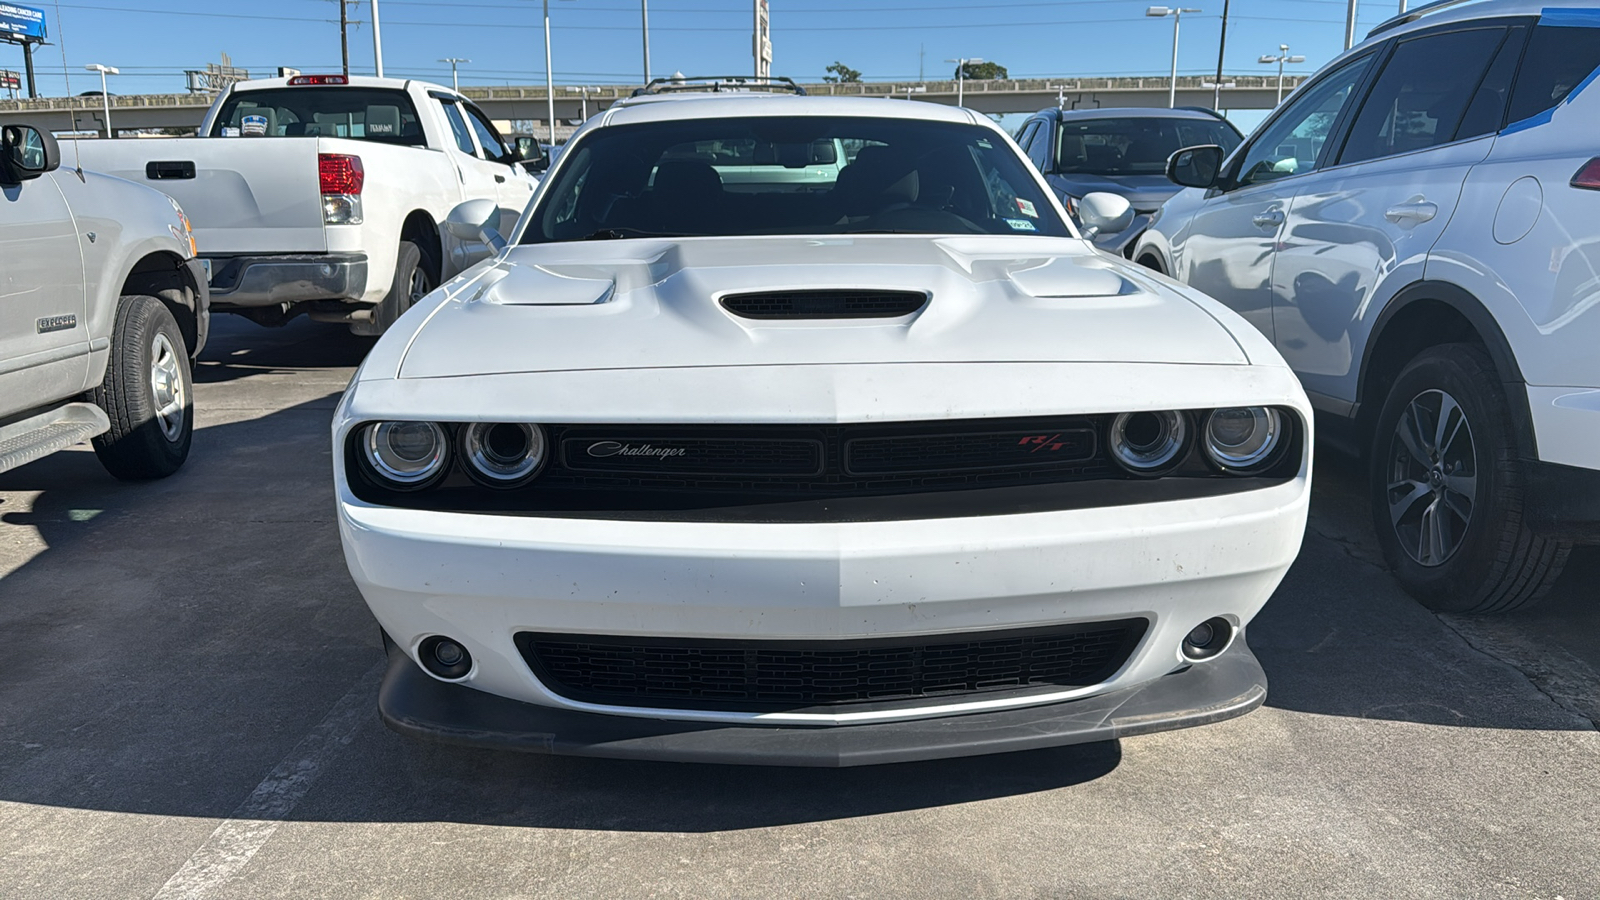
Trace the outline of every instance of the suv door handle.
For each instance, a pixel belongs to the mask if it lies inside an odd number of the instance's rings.
[[[1282,225],[1284,221],[1284,212],[1280,209],[1272,209],[1265,212],[1261,213],[1255,215],[1252,220],[1255,225],[1260,228],[1275,227]]]
[[[1427,201],[1419,194],[1402,204],[1398,204],[1387,209],[1384,215],[1387,220],[1397,225],[1420,224],[1430,221],[1438,214],[1439,209],[1438,205]]]

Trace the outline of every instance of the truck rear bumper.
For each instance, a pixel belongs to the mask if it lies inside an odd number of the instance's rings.
[[[211,258],[210,298],[213,308],[222,309],[271,306],[318,300],[359,302],[366,292],[368,263],[365,254],[317,254],[307,255],[224,257]]]

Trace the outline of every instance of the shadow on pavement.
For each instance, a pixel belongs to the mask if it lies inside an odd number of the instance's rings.
[[[212,425],[197,434],[195,454],[182,473],[160,482],[125,486],[106,477],[90,452],[65,452],[0,476],[0,491],[42,492],[28,512],[0,506],[1,528],[36,527],[47,548],[0,581],[0,801],[142,814],[227,817],[349,691],[362,688],[380,654],[377,629],[345,570],[334,516],[327,427],[336,392],[259,416]],[[560,759],[448,748],[409,741],[382,728],[374,710],[292,816],[313,821],[454,821],[620,830],[717,831],[881,814],[1071,787],[1114,772],[1123,757],[1119,743],[854,770],[788,770]],[[1334,509],[1335,521],[1315,523],[1299,563],[1249,633],[1273,683],[1268,704],[1285,710],[1471,727],[1549,729],[1578,727],[1529,699],[1528,683],[1492,659],[1463,651],[1460,639],[1413,602],[1339,534],[1337,481],[1317,501]],[[285,342],[215,366],[227,378],[314,365],[285,333]],[[335,349],[349,343],[345,366],[359,360],[356,342],[324,336]]]

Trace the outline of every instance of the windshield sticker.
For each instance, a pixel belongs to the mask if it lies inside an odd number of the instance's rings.
[[[1017,198],[1016,203],[1019,210],[1022,214],[1031,218],[1039,218],[1035,205],[1031,201],[1021,198]]]
[[[1036,227],[1034,223],[1025,219],[1012,219],[1008,218],[1004,220],[1010,228],[1016,231],[1026,231],[1031,232],[1036,231]]]
[[[232,126],[224,126],[221,131],[221,135],[224,137],[236,137],[240,136],[240,129]]]
[[[265,116],[257,115],[248,115],[241,118],[241,133],[246,136],[264,136],[267,131],[268,120]]]
[[[976,142],[978,146],[984,149],[993,149],[992,143],[986,139],[978,139]]]

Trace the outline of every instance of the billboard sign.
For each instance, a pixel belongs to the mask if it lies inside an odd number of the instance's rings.
[[[42,10],[0,2],[0,40],[22,41],[29,40],[43,41],[46,37],[45,17]]]
[[[21,80],[19,74],[13,71],[0,71],[0,89],[15,91],[21,89]]]

